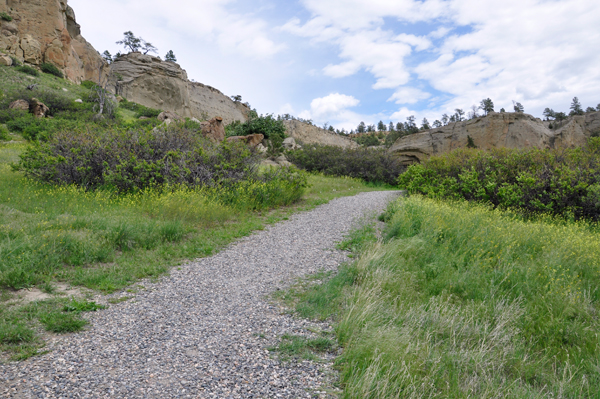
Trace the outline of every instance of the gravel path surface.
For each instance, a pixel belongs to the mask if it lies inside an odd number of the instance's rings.
[[[346,254],[333,248],[365,212],[381,212],[389,200],[397,196],[397,192],[371,192],[334,200],[311,211],[294,215],[288,220],[269,227],[235,243],[213,257],[200,259],[175,269],[157,283],[142,282],[146,289],[137,293],[135,299],[112,305],[106,310],[89,315],[91,327],[85,332],[58,337],[48,344],[49,353],[23,362],[0,364],[0,397],[31,398],[247,398],[295,398],[328,397],[334,373],[329,362],[290,361],[282,362],[265,348],[276,344],[283,333],[308,335],[311,330],[329,327],[297,319],[284,313],[267,298],[270,293],[285,287],[296,277],[326,269],[333,269],[348,258]]]

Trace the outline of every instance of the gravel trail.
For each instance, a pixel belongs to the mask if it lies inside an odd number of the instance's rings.
[[[348,257],[334,248],[362,215],[382,211],[389,200],[397,196],[398,192],[371,192],[334,200],[311,211],[292,215],[289,220],[276,224],[234,243],[216,255],[183,265],[155,283],[143,282],[145,288],[128,301],[112,305],[107,309],[87,316],[91,323],[86,332],[55,337],[48,344],[49,353],[23,362],[0,364],[0,397],[23,398],[295,398],[329,397],[325,391],[334,376],[330,362],[280,361],[265,348],[277,344],[280,336],[286,333],[308,335],[313,329],[328,329],[327,325],[300,320],[284,313],[267,298],[270,293],[288,286],[294,278],[326,269],[334,269]]]

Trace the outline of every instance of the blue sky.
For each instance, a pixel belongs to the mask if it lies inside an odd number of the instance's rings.
[[[359,123],[398,122],[413,114],[420,122],[425,116],[431,122],[459,107],[468,112],[484,98],[491,97],[498,111],[501,107],[512,110],[512,101],[522,102],[526,112],[541,117],[544,107],[567,112],[573,96],[578,96],[584,107],[600,104],[600,2],[596,0],[313,0],[287,1],[265,0],[106,0],[100,2],[70,0],[85,38],[99,51],[109,50],[113,54],[120,50],[116,43],[128,29],[158,47],[160,57],[172,49],[190,78],[217,88],[227,95],[240,95],[261,113],[288,113],[349,130]]]

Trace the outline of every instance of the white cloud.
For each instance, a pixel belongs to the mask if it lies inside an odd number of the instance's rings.
[[[393,101],[397,104],[413,104],[419,101],[427,99],[431,97],[431,94],[423,91],[419,89],[410,87],[400,87],[387,101]]]
[[[337,93],[333,93],[325,97],[317,98],[313,99],[310,106],[310,114],[314,119],[321,120],[329,118],[338,119],[340,114],[348,110],[346,109],[359,105],[359,100],[351,96]]]

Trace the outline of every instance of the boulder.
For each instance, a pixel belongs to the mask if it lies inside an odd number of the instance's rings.
[[[35,117],[40,118],[44,118],[49,110],[49,108],[43,103],[37,99],[32,97],[32,101],[29,105],[29,110]]]
[[[145,116],[141,116],[137,119],[142,120],[146,120],[150,119],[149,117]]]
[[[221,142],[225,140],[225,130],[222,117],[216,117],[208,121],[200,122],[201,127],[203,136],[213,141],[217,142]]]
[[[75,100],[74,101],[74,102],[79,103],[83,103],[83,100],[81,99],[77,99]]]
[[[41,45],[39,41],[34,38],[29,34],[24,34],[21,39],[20,45],[23,52],[23,57],[24,61],[31,64],[38,65],[42,63],[42,56]]]
[[[12,109],[25,110],[29,111],[30,105],[28,101],[23,99],[18,100],[14,101],[9,105],[9,109]]]
[[[11,58],[9,56],[3,55],[0,54],[0,65],[3,66],[11,66],[13,62]]]
[[[184,118],[182,118],[174,112],[166,111],[164,111],[159,114],[157,118],[160,121],[165,122],[168,124],[172,121],[180,121]]]
[[[268,149],[261,143],[260,143],[255,147],[258,153],[263,154],[267,153]]]
[[[124,99],[122,96],[118,95],[119,96],[116,96],[117,103],[118,101],[119,103],[125,100]]]
[[[293,166],[293,164],[289,162],[285,156],[283,155],[278,156],[275,160],[280,166],[287,167]]]
[[[262,134],[251,134],[253,135],[241,136],[236,136],[228,137],[227,140],[231,142],[234,141],[239,141],[243,142],[250,147],[256,147],[260,144],[263,148],[265,147],[261,144],[264,139],[264,135]]]
[[[289,137],[285,139],[284,140],[282,144],[283,147],[288,150],[293,150],[301,148],[296,142],[294,138],[293,137]]]

